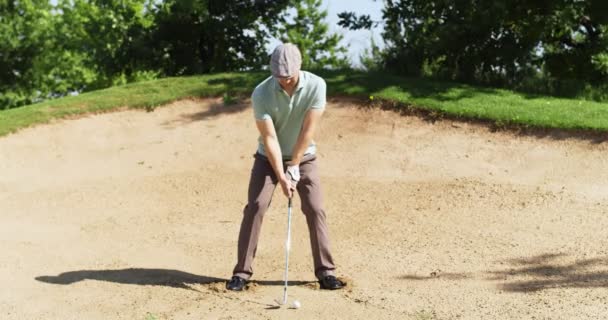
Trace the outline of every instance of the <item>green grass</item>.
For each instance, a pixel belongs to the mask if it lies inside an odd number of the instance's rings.
[[[322,71],[317,73],[324,77],[328,84],[328,95],[343,95],[359,97],[366,99],[373,95],[374,101],[395,102],[395,108],[412,108],[447,116],[468,119],[486,120],[502,125],[514,125],[537,128],[575,129],[597,131],[608,131],[608,104],[584,100],[567,99],[525,94],[504,90],[470,86],[461,84],[400,77],[376,73],[366,73],[350,71]],[[16,131],[22,128],[56,119],[87,113],[105,112],[122,108],[140,108],[149,110],[179,99],[205,97],[222,97],[229,105],[239,96],[248,96],[256,85],[269,75],[265,72],[245,72],[243,73],[227,73],[199,76],[172,78],[136,83],[82,94],[77,96],[61,98],[19,108],[0,111],[0,136]]]
[[[423,310],[419,311],[414,314],[414,319],[417,320],[435,320],[436,318],[435,314],[436,313]]]
[[[225,73],[221,74],[199,76],[171,78],[135,83],[86,93],[76,96],[61,98],[18,108],[0,111],[0,136],[4,135],[35,124],[47,122],[54,119],[89,113],[107,112],[121,108],[139,108],[149,110],[176,100],[187,98],[215,96],[220,96],[227,92],[231,92],[227,97],[235,95],[248,94],[255,85],[265,77],[260,73]]]
[[[158,320],[158,319],[155,315],[151,313],[147,313],[146,316],[145,320]]]
[[[398,102],[397,107],[403,108],[407,106],[422,110],[459,118],[483,120],[488,120],[501,125],[518,125],[526,127],[544,128],[575,129],[598,131],[608,131],[608,103],[524,94],[506,90],[471,86],[455,83],[441,82],[392,76],[384,74],[360,74],[356,73],[328,76],[328,83],[332,88],[331,92],[335,94],[342,94],[366,96],[372,96],[376,99]]]

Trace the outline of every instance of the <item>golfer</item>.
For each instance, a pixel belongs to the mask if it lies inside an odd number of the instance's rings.
[[[275,188],[279,184],[284,195],[290,199],[297,190],[301,200],[301,208],[306,218],[309,231],[315,274],[319,281],[321,288],[333,290],[342,288],[345,284],[336,278],[334,262],[330,251],[328,230],[322,202],[322,193],[316,157],[316,147],[313,136],[326,104],[326,85],[323,79],[309,72],[301,71],[301,53],[295,45],[287,43],[277,46],[273,52],[270,61],[270,68],[272,75],[258,85],[251,96],[256,124],[260,133],[258,150],[255,155],[248,190],[248,202],[244,209],[238,242],[238,259],[231,279],[226,284],[227,290],[242,291],[253,273],[252,268],[264,215],[268,208]]]

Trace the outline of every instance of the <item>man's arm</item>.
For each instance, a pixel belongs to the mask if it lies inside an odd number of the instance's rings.
[[[313,140],[313,137],[317,126],[324,111],[324,109],[310,109],[307,113],[304,120],[302,127],[293,151],[291,161],[289,161],[289,165],[299,165],[306,150]]]
[[[281,150],[272,120],[266,119],[268,120],[256,120],[256,124],[263,140],[264,148],[266,155],[270,162],[275,174],[278,179],[284,194],[291,199],[293,192],[291,185],[284,172]]]

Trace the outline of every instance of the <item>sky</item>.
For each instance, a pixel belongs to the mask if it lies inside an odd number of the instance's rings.
[[[330,26],[330,31],[341,33],[344,37],[342,42],[348,49],[349,58],[353,63],[358,64],[359,60],[359,56],[366,48],[370,48],[371,42],[371,34],[373,33],[375,42],[382,47],[383,43],[381,33],[383,29],[382,23],[372,30],[362,30],[354,31],[342,28],[336,24],[339,20],[337,14],[341,12],[348,11],[354,12],[357,14],[369,14],[373,21],[382,21],[382,16],[383,0],[323,0],[322,7],[328,11],[327,19]]]

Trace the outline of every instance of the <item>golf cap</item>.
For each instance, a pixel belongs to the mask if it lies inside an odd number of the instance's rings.
[[[270,63],[270,67],[272,75],[279,78],[286,77],[291,77],[297,74],[300,70],[302,61],[301,54],[299,50],[296,45],[290,43],[286,43],[280,45],[275,48],[272,54]]]

